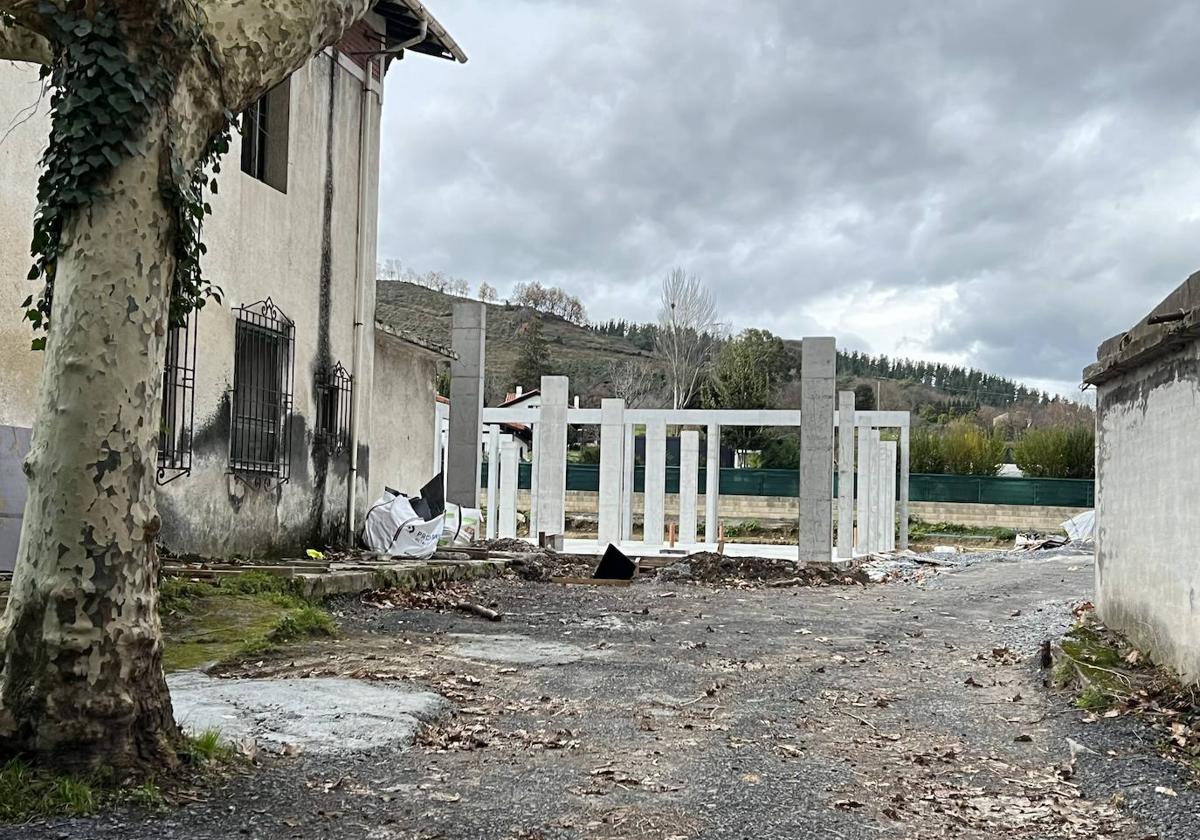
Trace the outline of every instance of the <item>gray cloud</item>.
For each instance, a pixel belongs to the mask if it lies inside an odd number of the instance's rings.
[[[431,6],[472,57],[465,67],[411,57],[388,73],[379,252],[420,269],[439,269],[502,289],[528,278],[561,285],[584,299],[594,317],[653,318],[660,276],[677,263],[707,280],[733,327],[762,326],[787,336],[826,331],[863,350],[959,360],[1001,373],[1070,387],[1100,340],[1129,325],[1193,269],[1200,222],[1200,127],[1198,103],[1200,8],[1186,2],[911,2],[748,0],[735,4],[678,0],[591,2],[440,0]]]

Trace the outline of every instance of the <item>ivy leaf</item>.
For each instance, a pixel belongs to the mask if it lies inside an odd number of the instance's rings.
[[[45,349],[46,341],[46,337],[42,336],[33,339],[31,342],[31,350],[36,351],[42,351]]]

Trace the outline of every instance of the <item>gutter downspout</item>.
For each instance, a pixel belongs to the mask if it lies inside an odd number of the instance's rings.
[[[352,335],[350,445],[350,462],[347,498],[347,532],[349,544],[353,546],[357,529],[356,516],[358,466],[358,448],[360,421],[363,328],[367,320],[364,296],[367,287],[366,278],[372,275],[375,255],[366,252],[366,220],[370,211],[378,215],[378,205],[368,207],[366,184],[371,176],[370,162],[371,158],[371,88],[375,67],[378,62],[380,110],[382,106],[382,88],[387,57],[401,54],[407,48],[425,40],[428,30],[428,21],[423,19],[417,35],[392,46],[368,59],[365,69],[360,107],[359,168],[358,177],[357,262],[354,315]],[[369,323],[375,323],[372,315]]]

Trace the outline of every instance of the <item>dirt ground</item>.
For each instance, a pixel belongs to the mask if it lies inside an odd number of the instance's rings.
[[[0,829],[3,839],[317,838],[547,840],[554,838],[843,838],[1102,838],[1184,840],[1200,837],[1200,798],[1184,768],[1159,757],[1144,727],[1126,718],[1087,723],[1067,697],[1044,688],[1039,645],[1070,627],[1072,605],[1091,596],[1090,558],[1029,556],[931,572],[918,582],[785,589],[708,587],[692,583],[640,582],[631,587],[571,587],[514,580],[483,581],[468,588],[471,597],[505,613],[497,624],[461,612],[366,606],[356,598],[336,605],[344,635],[241,670],[242,674],[398,680],[445,694],[457,711],[419,734],[417,745],[355,754],[276,757],[202,801],[160,816],[126,812],[50,825]]]

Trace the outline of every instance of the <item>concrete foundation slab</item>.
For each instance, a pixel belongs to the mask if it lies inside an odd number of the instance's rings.
[[[450,703],[438,694],[404,688],[391,684],[350,679],[322,678],[292,679],[217,679],[193,670],[167,676],[176,718],[184,729],[195,733],[216,729],[229,741],[253,741],[282,749],[286,744],[308,753],[323,754],[358,752],[399,743],[412,743],[419,724],[436,719],[450,710]]]

